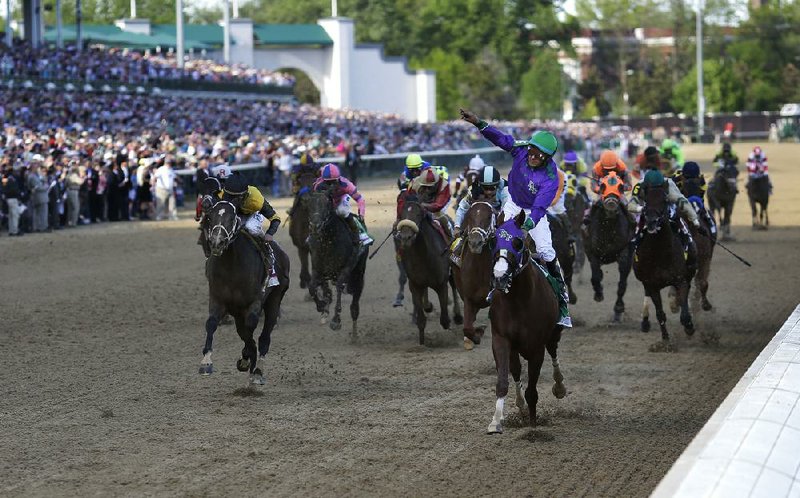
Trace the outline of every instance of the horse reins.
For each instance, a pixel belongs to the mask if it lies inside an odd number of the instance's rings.
[[[224,233],[224,240],[229,244],[230,244],[238,231],[240,223],[239,217],[236,213],[236,209],[234,205],[228,201],[218,201],[212,208],[212,209],[218,206],[223,203],[229,205],[233,209],[234,217],[235,215],[233,229],[230,231],[223,225],[220,222],[212,226],[209,231],[212,234],[218,229]]]

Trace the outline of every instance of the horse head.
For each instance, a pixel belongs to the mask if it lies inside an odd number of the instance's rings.
[[[405,248],[410,246],[414,241],[427,214],[422,206],[418,197],[413,194],[406,194],[403,203],[403,207],[400,213],[396,229],[396,238],[401,247]]]
[[[473,203],[465,215],[464,222],[466,237],[469,249],[473,254],[477,254],[481,253],[488,243],[493,240],[495,233],[497,216],[492,205],[485,201],[478,201]]]
[[[600,179],[599,184],[599,192],[601,205],[607,215],[616,215],[623,197],[623,190],[624,184],[621,178],[618,177],[616,173],[612,171]]]
[[[322,232],[332,219],[333,209],[333,203],[332,194],[326,190],[321,192],[313,192],[308,195],[309,225],[311,233],[318,233]]]
[[[492,287],[505,293],[509,291],[513,278],[524,265],[526,258],[525,238],[527,233],[521,228],[527,215],[522,211],[514,218],[504,222],[498,227],[496,235],[496,244],[494,250],[492,281]]]
[[[238,214],[236,206],[232,203],[228,201],[220,200],[206,210],[207,221],[206,238],[212,255],[218,257],[227,249],[238,234],[242,227],[242,221]]]
[[[645,222],[645,228],[649,234],[653,234],[657,233],[669,218],[670,215],[669,204],[667,200],[667,186],[663,185],[656,187],[648,187],[645,192],[645,204],[643,214]]]

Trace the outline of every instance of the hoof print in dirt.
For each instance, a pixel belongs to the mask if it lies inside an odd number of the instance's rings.
[[[677,348],[674,342],[670,341],[660,341],[653,344],[649,347],[649,351],[657,353],[665,352],[669,353],[670,352],[677,352]]]

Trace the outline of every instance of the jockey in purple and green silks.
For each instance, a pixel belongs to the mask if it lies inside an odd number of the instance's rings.
[[[508,185],[510,198],[503,207],[504,220],[509,220],[516,216],[520,211],[524,211],[528,217],[524,226],[535,243],[539,256],[546,264],[549,273],[558,280],[562,290],[560,297],[562,310],[566,310],[566,287],[552,242],[546,210],[559,199],[564,186],[563,181],[559,181],[558,167],[552,158],[558,148],[558,141],[552,133],[540,130],[534,133],[529,140],[519,141],[482,121],[474,114],[462,109],[461,114],[463,119],[478,127],[484,137],[513,156],[512,169],[508,176]],[[562,314],[559,324],[566,327],[571,327],[571,320],[567,312]]]

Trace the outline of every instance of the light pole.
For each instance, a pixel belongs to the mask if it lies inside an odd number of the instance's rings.
[[[331,16],[333,17],[337,17],[338,15],[338,7],[337,0],[331,0]]]
[[[705,132],[704,127],[705,101],[704,96],[703,69],[703,39],[702,28],[703,6],[703,0],[698,0],[696,20],[696,56],[697,78],[697,103],[698,141],[701,141]]]
[[[230,21],[229,4],[229,0],[224,0],[223,5],[223,26],[224,30],[223,37],[223,59],[226,64],[230,63]]]
[[[56,45],[58,49],[63,49],[62,22],[62,0],[56,0]]]
[[[11,47],[13,43],[13,32],[11,28],[12,18],[12,13],[11,0],[6,0],[6,21],[5,38],[5,42],[8,47]]]
[[[176,0],[176,55],[178,68],[183,69],[184,67],[184,37],[183,14],[183,0]]]

